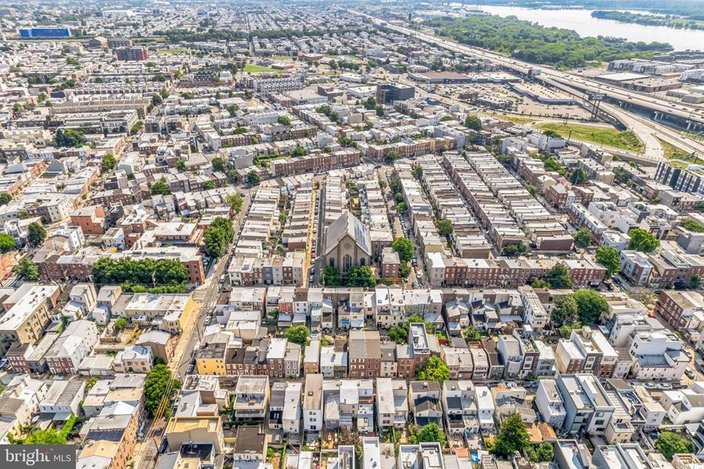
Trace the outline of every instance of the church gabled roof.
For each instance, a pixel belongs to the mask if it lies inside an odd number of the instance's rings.
[[[370,255],[372,253],[369,229],[357,218],[349,212],[345,212],[338,218],[327,228],[324,253],[326,255],[336,248],[345,236],[350,236],[363,251]]]

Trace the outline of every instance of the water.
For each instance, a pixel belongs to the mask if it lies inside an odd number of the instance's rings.
[[[592,10],[570,9],[534,9],[518,7],[498,6],[481,6],[471,7],[504,17],[513,15],[520,19],[534,22],[547,27],[556,27],[573,30],[581,36],[605,36],[620,37],[635,42],[650,42],[655,41],[670,43],[675,50],[704,50],[704,30],[684,30],[665,27],[616,22],[612,20],[599,19],[591,17]]]

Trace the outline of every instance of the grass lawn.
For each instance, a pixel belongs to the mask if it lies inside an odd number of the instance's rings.
[[[177,47],[175,48],[163,49],[159,49],[155,51],[155,54],[158,55],[162,56],[175,55],[188,53],[189,51],[188,49],[181,47]]]
[[[278,69],[256,65],[250,64],[245,64],[244,69],[243,67],[243,72],[248,73],[283,73],[283,71]]]
[[[539,119],[535,118],[517,116],[509,114],[491,113],[490,115],[498,119],[515,123],[519,124],[523,124],[533,122]]]
[[[698,158],[692,156],[685,151],[661,139],[658,139],[660,142],[664,150],[664,154],[665,158],[669,159],[673,159],[685,161],[691,163],[704,164],[704,161]]]
[[[588,143],[593,143],[627,151],[639,153],[643,151],[644,147],[642,143],[634,133],[630,131],[620,131],[614,128],[599,127],[577,124],[563,124],[551,123],[537,126],[542,130],[551,130],[556,132],[561,136],[566,138],[571,134],[571,138]]]

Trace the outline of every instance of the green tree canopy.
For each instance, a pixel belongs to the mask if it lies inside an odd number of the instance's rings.
[[[584,324],[590,325],[596,323],[603,312],[604,313],[608,308],[608,303],[604,297],[597,291],[588,289],[579,289],[571,295],[577,304],[580,320]]]
[[[14,265],[13,270],[19,278],[24,280],[31,281],[35,281],[39,279],[39,271],[38,267],[32,260],[25,256],[15,267]]]
[[[595,256],[596,260],[607,269],[608,275],[611,276],[621,271],[620,254],[618,250],[612,246],[602,245],[597,248]]]
[[[418,428],[413,428],[410,434],[409,440],[414,444],[425,442],[434,442],[439,443],[441,447],[445,446],[447,441],[447,437],[441,428],[435,423],[430,423]]]
[[[81,147],[86,144],[86,140],[85,136],[84,131],[80,130],[76,130],[68,128],[62,128],[57,130],[55,137],[56,145],[60,147]]]
[[[12,199],[12,196],[7,193],[0,193],[0,206],[8,204]]]
[[[415,379],[423,381],[445,381],[450,379],[451,375],[450,370],[440,356],[432,355],[428,360],[424,366],[416,370]]]
[[[258,172],[254,170],[252,170],[246,174],[245,179],[247,184],[252,185],[260,184],[261,178]]]
[[[164,177],[162,177],[152,185],[150,191],[151,195],[167,195],[171,194],[171,189],[169,185]]]
[[[111,153],[106,153],[103,157],[101,163],[101,172],[106,173],[112,170],[116,165],[116,160],[113,154]]]
[[[307,345],[309,337],[309,331],[307,327],[303,325],[293,326],[288,328],[285,333],[285,337],[291,342],[302,345]]]
[[[569,296],[560,297],[556,298],[553,304],[553,308],[551,314],[551,319],[556,326],[560,327],[565,324],[572,324],[579,320],[578,304],[570,294]]]
[[[240,214],[243,204],[243,200],[242,196],[238,193],[233,193],[235,194],[228,195],[226,201],[230,207],[235,213]]]
[[[114,326],[115,330],[120,331],[124,331],[122,330],[126,329],[129,324],[129,322],[126,318],[122,317],[120,317],[115,321]]]
[[[464,331],[464,337],[468,340],[473,341],[477,341],[481,339],[481,333],[475,327],[471,326],[468,326]]]
[[[502,423],[492,448],[490,449],[491,453],[501,458],[508,458],[513,455],[515,451],[523,452],[530,444],[530,438],[525,424],[518,413],[513,413],[506,418]]]
[[[464,124],[467,128],[478,131],[482,129],[482,123],[480,119],[480,118],[475,115],[468,115],[465,119]]]
[[[451,221],[446,219],[438,219],[435,224],[439,234],[446,237],[451,235],[454,229],[453,225]]]
[[[26,445],[62,445],[66,444],[68,438],[71,433],[72,432],[77,420],[76,416],[72,414],[66,421],[61,429],[35,429],[23,440],[15,440],[15,443]]]
[[[221,158],[217,157],[212,160],[212,165],[214,170],[219,172],[223,172],[224,173],[226,169],[225,166],[225,161]]]
[[[170,369],[166,365],[158,364],[147,375],[144,386],[145,407],[150,417],[155,417],[163,399],[171,400],[176,394],[181,386],[180,382],[172,377]],[[170,412],[170,406],[166,405],[165,418]]]
[[[17,249],[17,244],[15,239],[11,236],[5,233],[0,233],[0,253],[4,254],[11,251]]]
[[[655,449],[665,457],[670,462],[675,454],[690,453],[694,452],[694,444],[688,439],[676,433],[666,430],[662,430],[659,436],[655,443]]]
[[[187,269],[180,261],[173,259],[140,259],[136,260],[125,258],[115,260],[109,257],[102,257],[93,265],[92,276],[95,283],[101,285],[131,283],[129,284],[152,286],[179,285],[187,283]]]
[[[550,284],[551,288],[556,289],[560,289],[571,288],[573,283],[570,276],[568,268],[563,263],[559,263],[549,269],[544,279]]]
[[[208,227],[205,231],[203,237],[205,248],[205,252],[211,257],[215,258],[223,256],[225,254],[227,247],[234,237],[234,231],[232,223],[232,220],[218,216]]]
[[[391,245],[392,249],[398,253],[399,257],[402,262],[407,262],[413,259],[415,252],[413,243],[409,240],[400,236],[399,238],[394,239]]]
[[[573,233],[574,242],[577,247],[582,249],[590,247],[592,244],[592,240],[593,240],[591,231],[587,227],[582,227]]]
[[[47,236],[46,230],[39,222],[33,222],[28,225],[28,237],[27,241],[31,247],[38,247],[43,243]]]
[[[635,250],[646,253],[654,252],[660,246],[660,241],[651,233],[640,228],[634,228],[629,231],[629,235],[631,238],[629,242],[628,249]]]

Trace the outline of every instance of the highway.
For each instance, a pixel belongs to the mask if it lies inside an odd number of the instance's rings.
[[[547,66],[526,63],[481,49],[460,44],[454,41],[442,38],[435,35],[392,24],[362,12],[352,10],[352,12],[370,19],[374,24],[446,49],[473,57],[490,60],[518,73],[527,74],[530,69],[541,69],[540,79],[555,84],[561,84],[583,92],[600,93],[611,99],[620,101],[626,105],[635,105],[662,114],[666,114],[700,126],[704,126],[704,109],[688,107],[671,103],[662,99],[633,91],[620,89],[576,74],[559,71]],[[645,124],[662,139],[689,152],[704,154],[704,145],[658,122],[637,117],[619,107],[602,104],[602,108],[606,113],[627,114],[635,130]],[[656,155],[659,144],[654,144],[650,137],[646,137],[644,143],[654,149],[647,155],[647,159],[661,159],[661,155]]]

